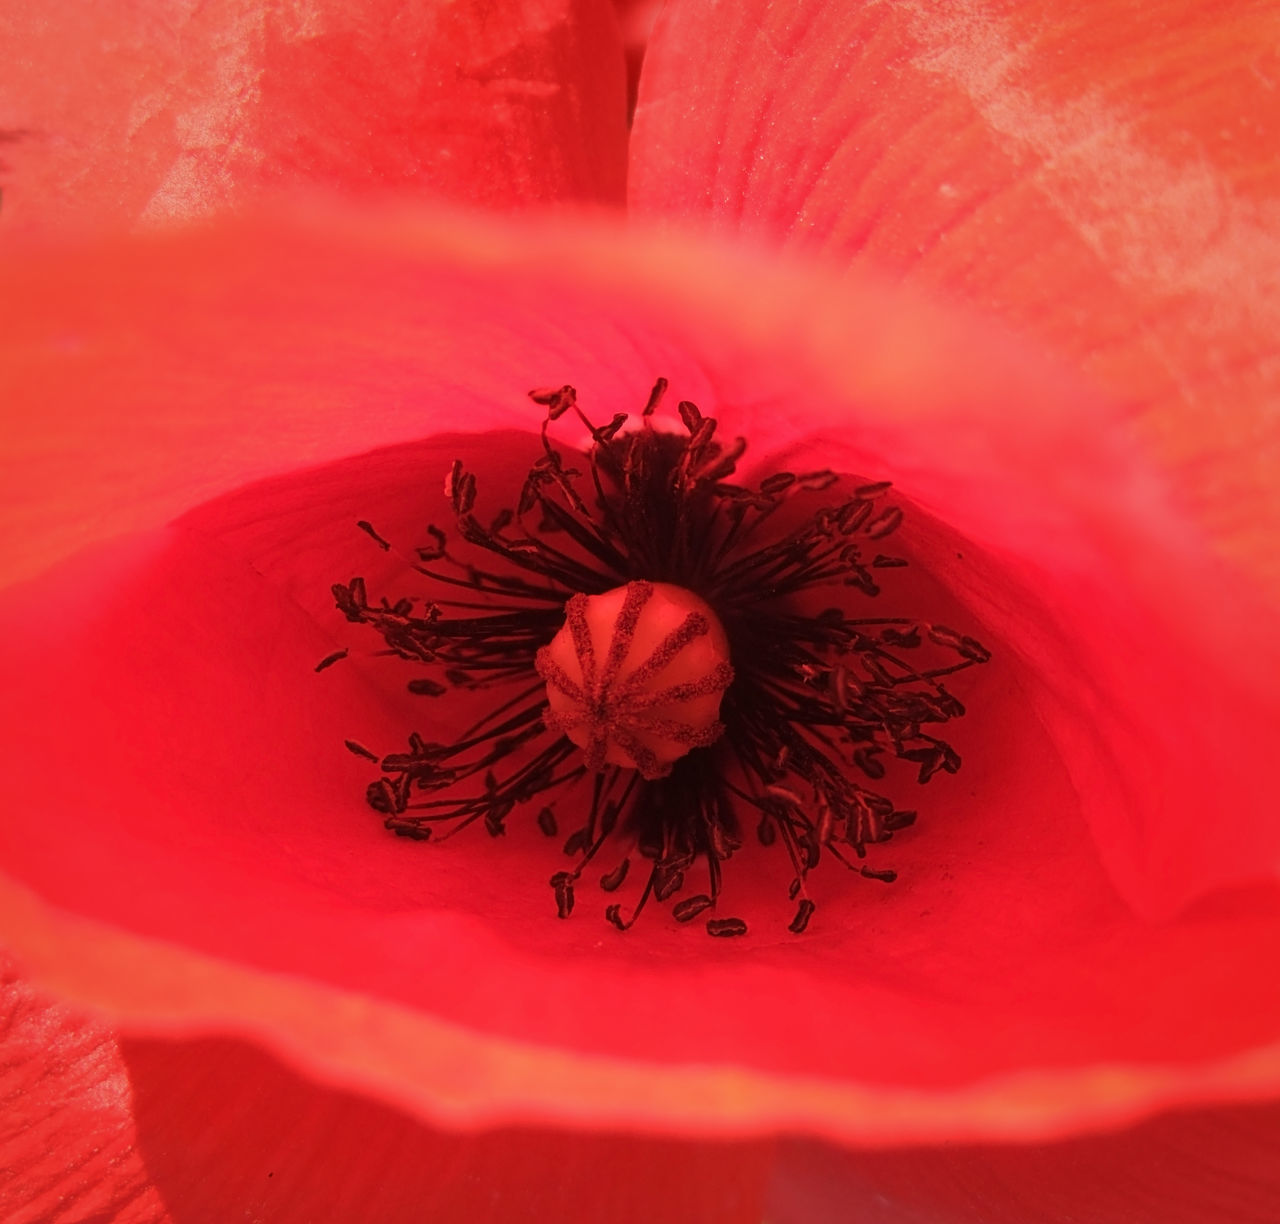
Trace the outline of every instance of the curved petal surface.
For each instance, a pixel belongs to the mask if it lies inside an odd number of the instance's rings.
[[[983,308],[1067,359],[1133,410],[1175,472],[1180,493],[1232,554],[1264,573],[1280,595],[1280,562],[1273,543],[1280,521],[1280,439],[1273,409],[1280,383],[1275,341],[1280,324],[1280,184],[1275,151],[1280,142],[1280,15],[1273,6],[1248,2],[1066,5],[1050,0],[922,0],[890,5],[749,2],[714,6],[676,1],[656,28],[646,60],[632,143],[631,206],[639,215],[700,226],[819,255],[834,266],[875,265]]]
[[[607,1219],[632,1224],[659,1218],[679,1224],[755,1224],[761,1217],[763,1189],[771,1167],[771,1144],[693,1143],[662,1138],[508,1129],[477,1135],[437,1132],[389,1106],[311,1082],[246,1043],[225,1039],[179,1041],[133,1037],[119,1040],[97,1019],[50,1000],[5,969],[0,1093],[6,1106],[0,1141],[4,1158],[0,1205],[9,1224],[80,1224],[95,1220],[134,1224],[202,1224],[247,1217],[279,1224],[337,1218],[357,1224],[468,1221]]]
[[[848,1219],[851,1205],[858,1204],[858,1224],[1076,1224],[1081,1220],[1094,1224],[1271,1224],[1280,1195],[1280,1110],[1274,1103],[1169,1114],[1122,1133],[1083,1137],[1058,1143],[843,1153],[814,1144],[786,1145],[781,1152],[767,1218],[780,1224],[837,1224]]]
[[[243,204],[263,192],[308,189],[364,195],[394,192],[507,210],[553,202],[620,205],[625,183],[626,115],[623,51],[612,7],[597,0],[503,0],[499,3],[407,6],[382,0],[297,4],[287,0],[233,0],[178,6],[163,1],[85,7],[67,3],[8,6],[0,19],[0,56],[8,67],[0,107],[5,199],[0,239],[79,226],[164,223]]]
[[[638,1224],[660,1218],[678,1224],[757,1224],[772,1163],[771,1142],[693,1142],[669,1138],[508,1127],[476,1134],[435,1130],[380,1102],[317,1084],[245,1042],[221,1039],[174,1042],[133,1038],[121,1043],[132,1084],[139,1145],[153,1181],[169,1206],[175,1224],[199,1224],[246,1215],[282,1224],[337,1218],[355,1224],[410,1224],[427,1219],[447,1224],[498,1224],[516,1218],[536,1224],[556,1224],[568,1218]]]
[[[125,1224],[170,1224],[170,1218],[138,1152],[127,1070],[113,1034],[98,1020],[50,1000],[18,975],[6,957],[0,958],[0,1099],[5,1103],[0,1132],[0,1210],[10,1224],[79,1224],[84,1221],[110,1220]]]
[[[617,231],[501,230],[380,218],[376,228],[245,225],[14,262],[22,306],[5,304],[7,402],[27,407],[5,484],[24,529],[3,601],[5,682],[11,697],[0,901],[24,958],[58,987],[141,1023],[250,1033],[308,1068],[436,1117],[577,1122],[744,1134],[783,1127],[859,1140],[1059,1131],[1189,1096],[1265,1093],[1280,1079],[1276,982],[1249,969],[1274,960],[1280,928],[1271,779],[1236,767],[1263,754],[1280,720],[1263,682],[1276,634],[1199,546],[1116,421],[1064,377],[963,319],[872,283],[855,286]],[[546,853],[538,836],[424,848],[386,837],[360,801],[364,774],[341,740],[393,742],[452,714],[413,706],[374,659],[313,672],[348,632],[325,591],[352,573],[404,577],[353,523],[365,517],[398,542],[433,515],[440,471],[461,453],[494,489],[528,461],[517,432],[534,426],[523,390],[570,378],[600,414],[637,406],[657,372],[754,444],[758,458],[895,478],[918,507],[911,546],[926,572],[913,596],[984,625],[1001,661],[973,692],[960,778],[928,792],[928,827],[892,846],[900,884],[877,893],[833,878],[811,937],[692,942],[660,915],[621,938],[586,912],[563,924],[547,916]],[[737,895],[762,932],[783,928],[791,911],[764,855],[742,865]],[[1118,899],[1099,855],[1129,898],[1162,913],[1224,881],[1259,881],[1156,925]],[[1205,837],[1205,810],[1232,811],[1232,837]]]

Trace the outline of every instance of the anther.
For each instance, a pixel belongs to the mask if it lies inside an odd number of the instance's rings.
[[[349,650],[345,648],[333,652],[320,661],[314,668],[315,672],[320,672],[335,664],[348,656]]]
[[[576,595],[567,602],[565,627],[537,655],[537,670],[546,682],[549,705],[548,722],[583,749],[589,768],[598,771],[610,764],[636,768],[646,780],[662,777],[691,749],[711,745],[724,730],[718,719],[721,697],[733,678],[726,635],[711,607],[692,592],[670,584],[635,581],[600,595]]]
[[[707,933],[716,937],[734,937],[745,935],[748,929],[746,922],[735,917],[720,919],[709,919],[706,924]]]

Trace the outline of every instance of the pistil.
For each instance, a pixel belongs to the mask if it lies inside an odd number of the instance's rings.
[[[547,684],[549,707],[546,725],[565,734],[584,751],[587,768],[598,773],[607,764],[635,768],[648,781],[669,775],[673,763],[695,748],[707,748],[724,733],[718,718],[721,696],[733,679],[727,638],[712,608],[689,590],[670,584],[636,581],[599,595],[576,594],[567,602],[565,627],[536,655],[536,668]]]

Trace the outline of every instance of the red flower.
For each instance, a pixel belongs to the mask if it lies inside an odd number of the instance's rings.
[[[437,213],[354,218],[345,210],[10,253],[3,325],[6,404],[18,406],[4,479],[13,531],[0,609],[7,726],[0,917],[23,963],[70,998],[109,1009],[125,1029],[253,1037],[307,1072],[369,1098],[344,1104],[371,1129],[403,1125],[377,1099],[444,1124],[543,1124],[724,1140],[793,1132],[857,1145],[1047,1137],[1135,1119],[1170,1104],[1274,1097],[1280,1077],[1276,943],[1277,786],[1265,767],[1280,721],[1272,553],[1276,501],[1268,482],[1267,209],[1273,201],[1258,17],[1167,10],[1164,26],[1091,10],[1089,31],[1047,8],[955,10],[676,5],[655,32],[630,151],[632,222],[543,220],[500,226]],[[390,741],[424,717],[365,667],[311,670],[345,636],[326,606],[329,581],[392,564],[349,526],[358,517],[410,539],[444,466],[460,451],[499,474],[519,453],[526,387],[570,379],[601,413],[634,406],[658,373],[750,441],[758,460],[892,477],[917,506],[916,556],[998,646],[965,741],[966,771],[934,795],[928,828],[894,846],[900,882],[875,894],[833,881],[823,923],[802,940],[694,941],[655,922],[620,939],[593,923],[548,921],[541,854],[514,835],[495,851],[432,856],[386,838],[357,803],[363,770],[339,750],[353,730]],[[158,72],[154,89],[79,62],[70,30],[46,44],[18,30],[24,68],[39,83],[56,51],[100,97],[23,85],[11,151],[13,228],[68,225],[89,163],[83,219],[222,205],[302,181],[353,192],[417,189],[500,205],[528,196],[608,202],[623,141],[620,70],[578,75],[566,47],[591,47],[584,64],[621,62],[592,5],[524,7],[527,25],[459,17],[433,41],[390,6],[359,21],[276,11],[242,29],[220,5],[191,15],[167,63],[154,24],[116,14],[77,37]],[[279,1077],[257,1119],[278,1133],[304,1090],[239,1045],[219,1045],[188,1064]],[[654,234],[635,218],[694,223],[823,256],[819,267]],[[177,1078],[151,1043],[132,1056],[138,1126]],[[148,1167],[181,1219],[183,1166],[142,1137]],[[926,288],[1006,317],[1014,336],[922,296]],[[656,1158],[664,1191],[691,1150],[670,1144]],[[856,265],[865,260],[917,282],[908,292]],[[857,1157],[861,1177],[890,1176],[885,1163]],[[635,1166],[610,1184],[656,1186]]]

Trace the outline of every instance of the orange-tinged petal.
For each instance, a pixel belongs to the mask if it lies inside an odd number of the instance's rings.
[[[1157,4],[922,0],[888,5],[744,2],[730,5],[670,4],[649,45],[632,143],[631,206],[640,214],[819,255],[833,267],[874,265],[990,312],[1070,361],[1132,410],[1176,476],[1178,491],[1230,552],[1264,574],[1280,596],[1280,442],[1273,411],[1280,385],[1275,338],[1280,327],[1280,13],[1270,4],[1164,0]]]
[[[86,7],[59,2],[11,5],[0,18],[0,59],[7,65],[0,107],[5,200],[0,238],[85,226],[167,223],[242,204],[265,192],[308,189],[364,195],[394,192],[509,210],[556,202],[621,204],[625,177],[626,113],[623,52],[611,6],[591,0],[532,0],[408,6],[383,0],[260,3],[234,0],[176,7],[164,0]]]

